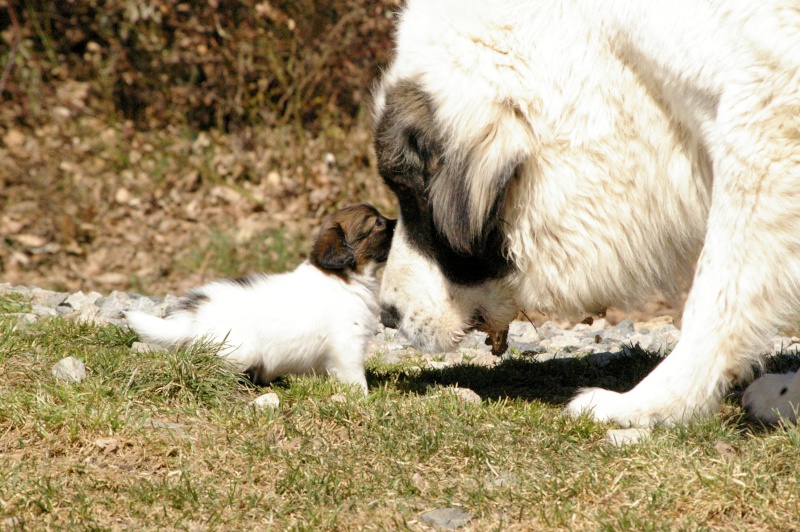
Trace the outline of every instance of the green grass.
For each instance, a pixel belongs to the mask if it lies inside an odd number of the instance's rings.
[[[468,527],[475,530],[584,529],[624,530],[721,529],[759,530],[795,528],[799,501],[800,432],[797,428],[767,429],[745,423],[738,405],[728,401],[717,417],[685,427],[655,429],[651,438],[635,446],[612,448],[604,442],[609,426],[560,416],[562,404],[578,385],[603,384],[623,390],[658,363],[657,357],[636,351],[631,358],[599,367],[587,363],[510,361],[493,368],[462,366],[435,371],[411,369],[412,364],[383,365],[373,358],[368,365],[369,397],[352,394],[326,378],[288,377],[271,386],[282,400],[277,411],[257,412],[248,404],[267,389],[256,388],[223,365],[210,344],[170,352],[134,353],[130,348],[136,337],[128,329],[52,319],[21,327],[14,316],[0,316],[0,521],[8,529],[175,529],[262,530],[423,529],[418,515],[434,508],[459,506],[474,516]],[[49,371],[54,363],[67,355],[84,360],[89,378],[76,385],[57,382]],[[442,388],[456,383],[473,389],[484,398],[481,404],[464,403]],[[734,451],[720,452],[720,441]]]
[[[31,308],[30,304],[26,299],[23,294],[19,293],[9,292],[0,296],[0,314],[25,313],[30,312]]]

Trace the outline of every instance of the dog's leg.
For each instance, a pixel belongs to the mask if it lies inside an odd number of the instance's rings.
[[[343,345],[334,345],[327,366],[327,370],[330,375],[339,381],[348,384],[356,385],[360,387],[366,396],[368,390],[364,366],[364,356],[365,344],[361,341],[354,341],[352,339],[348,342],[341,342]]]
[[[788,74],[766,82],[760,78],[721,99],[714,131],[719,134],[708,141],[714,165],[714,184],[706,238],[684,314],[682,337],[674,351],[635,388],[622,394],[600,389],[583,390],[566,408],[570,414],[589,413],[598,420],[615,422],[623,426],[681,422],[715,412],[726,389],[733,380],[746,375],[765,349],[764,341],[772,328],[789,319],[800,306],[800,106],[800,73]]]

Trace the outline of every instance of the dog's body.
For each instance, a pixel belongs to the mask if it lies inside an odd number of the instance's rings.
[[[675,422],[714,412],[728,383],[747,374],[768,331],[798,309],[800,279],[800,1],[675,1],[667,3],[587,0],[487,1],[410,0],[401,14],[394,59],[376,94],[375,141],[380,173],[399,200],[401,214],[381,289],[384,324],[397,326],[419,347],[430,350],[452,349],[470,327],[501,331],[521,308],[574,316],[628,303],[656,291],[671,292],[694,273],[694,279],[684,313],[682,339],[672,354],[638,386],[625,395],[597,389],[584,391],[567,407],[571,413],[590,411],[595,418],[632,426]]]
[[[395,222],[386,219],[370,206],[362,204],[340,210],[326,221],[308,260],[289,273],[270,275],[255,275],[234,281],[216,281],[192,291],[177,309],[163,319],[138,312],[126,313],[131,326],[146,341],[165,347],[174,347],[202,338],[224,344],[220,353],[233,363],[238,370],[249,373],[256,382],[263,383],[285,374],[328,373],[343,382],[358,385],[366,392],[367,386],[364,369],[366,343],[378,327],[378,282],[375,270],[386,260]]]

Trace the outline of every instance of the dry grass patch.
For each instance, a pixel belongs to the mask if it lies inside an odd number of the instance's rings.
[[[282,402],[277,410],[255,411],[248,403],[262,392],[226,368],[209,344],[172,352],[134,353],[129,348],[135,337],[129,330],[54,319],[23,327],[9,314],[0,320],[0,520],[6,528],[179,529],[429,529],[418,516],[432,508],[459,507],[473,516],[467,527],[474,530],[583,529],[790,529],[797,522],[800,434],[797,428],[764,430],[743,422],[737,404],[726,404],[720,416],[688,427],[658,430],[640,445],[616,449],[605,444],[606,425],[561,417],[559,384],[571,386],[558,365],[523,361],[496,367],[417,372],[401,365],[382,366],[373,359],[369,367],[370,394],[366,399],[322,378],[289,378],[272,385]],[[61,384],[49,372],[56,360],[70,355],[84,360],[90,376],[79,384]],[[456,382],[477,390],[484,398],[482,404],[465,403],[438,385]],[[492,383],[511,381],[518,393],[503,397],[491,393]],[[528,393],[516,376],[527,376]],[[536,399],[548,381],[551,392]]]

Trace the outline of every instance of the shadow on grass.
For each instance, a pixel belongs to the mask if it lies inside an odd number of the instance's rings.
[[[563,405],[582,387],[601,387],[619,391],[629,390],[663,360],[663,356],[632,347],[614,357],[603,359],[590,356],[582,359],[564,358],[540,362],[525,358],[507,359],[492,367],[463,364],[441,369],[423,369],[417,373],[398,375],[390,370],[372,369],[367,375],[370,386],[390,382],[398,388],[409,393],[425,394],[428,387],[435,385],[447,386],[456,385],[469,388],[485,399],[519,398],[525,400],[537,400],[550,404]]]
[[[539,401],[553,405],[565,405],[582,387],[600,387],[620,392],[629,391],[664,359],[662,355],[646,351],[637,346],[633,346],[610,358],[586,357],[582,359],[567,358],[538,362],[532,359],[521,358],[505,360],[492,367],[486,367],[463,364],[440,369],[425,369],[413,374],[399,373],[391,369],[373,368],[368,370],[367,377],[371,387],[388,382],[399,389],[408,393],[424,394],[431,385],[468,387],[484,399],[498,400],[507,398]],[[767,357],[764,366],[764,372],[788,372],[800,368],[800,355],[788,353]],[[741,393],[744,384],[733,391]]]

